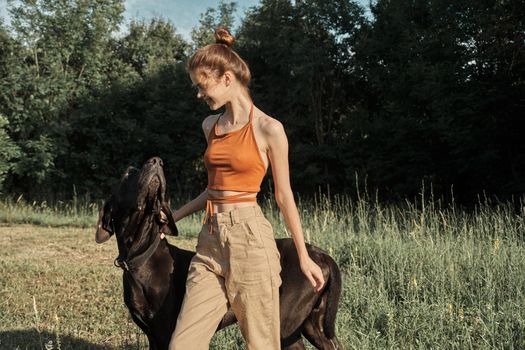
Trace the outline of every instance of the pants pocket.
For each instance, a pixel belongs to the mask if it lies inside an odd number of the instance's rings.
[[[280,274],[281,270],[280,254],[277,248],[275,240],[273,228],[270,222],[263,216],[261,216],[254,218],[255,220],[250,224],[257,227],[258,238],[259,238],[261,245],[265,251],[272,280],[277,286],[280,286],[281,282]]]
[[[257,248],[264,248],[264,243],[261,236],[261,230],[257,221],[257,217],[253,217],[244,222],[243,224],[246,228],[246,236],[247,244],[252,247]]]
[[[207,224],[203,224],[201,229],[199,233],[196,247],[196,251],[199,252],[209,244],[208,239],[209,241],[209,223],[205,223]]]

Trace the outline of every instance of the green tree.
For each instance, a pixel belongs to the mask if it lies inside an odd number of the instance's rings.
[[[154,18],[147,24],[143,21],[132,20],[129,26],[128,32],[122,39],[118,40],[117,52],[122,61],[130,65],[142,76],[153,73],[165,64],[177,64],[183,62],[186,58],[189,47],[180,34],[176,34],[176,28],[169,22],[160,18]]]
[[[221,0],[217,8],[208,8],[204,13],[200,15],[199,26],[192,29],[191,34],[193,51],[206,45],[214,43],[214,32],[217,27],[225,27],[232,31],[233,31],[234,17],[237,7],[237,2],[226,2]]]
[[[20,157],[21,153],[19,148],[10,138],[6,131],[6,127],[9,121],[4,116],[0,115],[0,191],[2,191],[4,186],[4,182],[6,178],[8,173],[14,165],[14,160]]]
[[[70,130],[69,119],[71,112],[77,108],[76,102],[78,97],[90,91],[104,87],[119,73],[107,52],[112,40],[111,33],[117,30],[122,17],[123,5],[121,0],[76,1],[54,0],[23,0],[9,5],[16,45],[11,48],[10,55],[16,57],[17,64],[12,66],[0,84],[1,96],[0,110],[9,120],[7,127],[10,136],[23,153],[20,159],[13,167],[13,190],[45,194],[46,189],[52,190],[53,186],[47,187],[41,184],[62,183],[69,176],[61,170],[68,153],[67,136]]]
[[[198,189],[202,190],[203,172],[199,173],[204,141],[200,124],[207,110],[195,98],[185,67],[187,44],[177,33],[173,25],[162,19],[155,19],[148,24],[143,22],[131,22],[128,33],[116,42],[115,51],[121,62],[131,69],[129,75],[113,82],[112,87],[86,97],[81,103],[82,107],[72,115],[72,131],[70,135],[71,153],[70,162],[67,168],[80,192],[89,192],[97,196],[107,193],[111,184],[118,179],[117,175],[130,165],[140,166],[150,156],[159,156],[163,158],[171,191],[182,197]]]
[[[0,77],[5,78],[10,70],[13,63],[12,59],[10,59],[10,56],[13,51],[12,47],[13,47],[14,43],[9,33],[4,26],[2,22],[0,22]]]
[[[517,135],[525,132],[522,120],[524,105],[518,97],[523,93],[523,75],[524,53],[523,30],[524,7],[514,2],[470,1],[449,2],[440,0],[426,1],[379,1],[372,7],[373,21],[362,27],[355,49],[356,75],[363,87],[360,91],[361,102],[347,128],[355,131],[351,147],[362,154],[362,172],[366,174],[373,187],[383,188],[393,196],[416,195],[420,190],[422,179],[432,183],[436,192],[445,192],[454,184],[457,195],[470,199],[482,190],[492,193],[519,193],[523,191],[523,143]],[[349,156],[358,156],[354,151]]]

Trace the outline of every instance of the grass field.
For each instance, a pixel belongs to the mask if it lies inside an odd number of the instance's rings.
[[[338,262],[343,272],[344,287],[337,320],[338,336],[347,349],[525,349],[525,219],[523,207],[517,209],[510,205],[481,205],[468,213],[456,207],[441,208],[434,202],[423,205],[384,206],[367,200],[351,201],[346,198],[337,197],[330,201],[325,199],[299,205],[307,240],[327,250]],[[96,205],[50,207],[46,205],[6,199],[0,206],[0,299],[0,349],[147,349],[146,339],[130,319],[122,300],[121,271],[112,265],[117,252],[114,239],[102,245],[94,244],[94,224],[96,220]],[[193,248],[199,227],[200,214],[182,220],[178,226],[182,235],[169,241],[183,248]],[[243,349],[243,343],[235,326],[215,335],[211,349]],[[284,223],[272,203],[267,202],[264,208],[279,237],[287,236]]]

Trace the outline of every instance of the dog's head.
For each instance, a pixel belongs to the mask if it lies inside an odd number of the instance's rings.
[[[138,239],[142,239],[139,235],[153,230],[167,234],[178,235],[177,229],[173,220],[171,211],[165,200],[166,181],[164,176],[162,160],[158,156],[148,160],[140,170],[130,166],[122,176],[119,183],[115,188],[111,196],[105,203],[99,214],[95,239],[97,243],[102,243],[108,240],[115,233],[120,241],[127,245]]]

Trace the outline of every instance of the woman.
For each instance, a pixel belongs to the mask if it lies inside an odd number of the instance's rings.
[[[220,28],[215,31],[216,43],[199,49],[189,60],[188,69],[192,81],[198,90],[197,97],[205,101],[213,111],[225,106],[224,114],[208,116],[201,124],[208,143],[204,158],[208,174],[208,188],[196,198],[173,213],[175,221],[201,209],[206,209],[203,227],[199,235],[196,256],[192,259],[187,280],[185,297],[170,344],[170,349],[208,349],[210,341],[229,304],[236,315],[248,349],[280,349],[279,320],[279,310],[280,262],[270,223],[264,217],[256,201],[256,196],[269,164],[271,165],[277,203],[291,232],[300,260],[301,269],[317,292],[325,285],[322,273],[318,265],[310,259],[305,245],[299,217],[289,181],[288,150],[287,138],[281,123],[270,117],[253,105],[248,89],[250,74],[247,64],[231,49],[234,39],[226,29]]]

